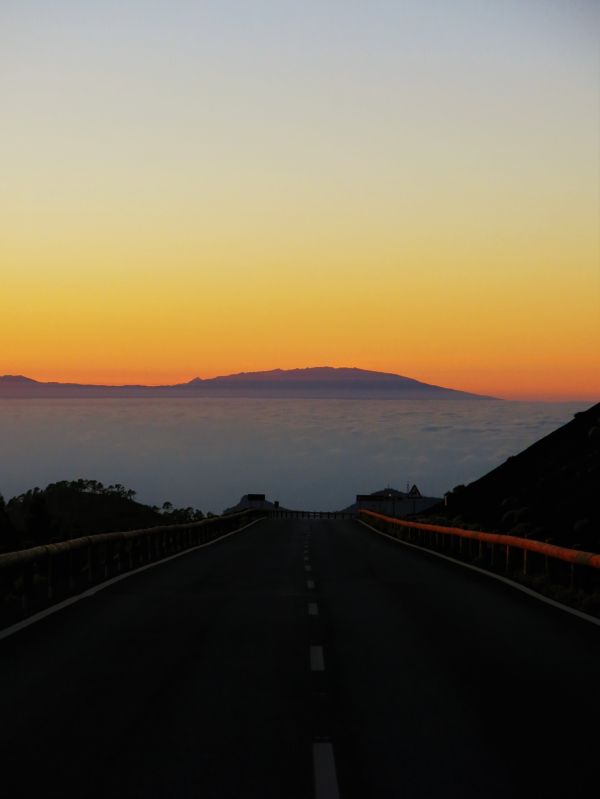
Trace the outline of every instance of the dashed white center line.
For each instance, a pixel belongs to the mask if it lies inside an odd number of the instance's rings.
[[[310,564],[306,564],[305,567],[305,571],[307,572],[311,572],[312,570],[312,566],[311,568]]]
[[[339,793],[334,754],[332,744],[328,742],[313,742],[313,761],[315,785],[315,799],[339,799]]]
[[[325,669],[323,647],[319,645],[312,645],[310,648],[310,659],[311,671],[324,671]]]
[[[315,616],[319,615],[319,611],[318,604],[316,603],[309,603],[308,606],[308,614],[314,616]]]
[[[315,589],[315,584],[314,580],[310,579],[308,580],[307,581],[307,587],[308,589],[313,590]]]

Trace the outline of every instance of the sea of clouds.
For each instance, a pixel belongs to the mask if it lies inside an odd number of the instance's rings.
[[[165,499],[178,506],[192,506],[219,513],[246,493],[263,493],[290,508],[333,510],[349,505],[357,493],[367,493],[389,485],[404,490],[407,483],[416,483],[424,495],[439,496],[456,485],[472,481],[571,419],[574,413],[587,407],[586,403],[545,403],[490,401],[325,400],[195,399],[111,400],[0,400],[0,492],[7,498],[31,488],[64,479],[93,478],[108,484],[117,482],[136,490],[140,501],[160,505]]]

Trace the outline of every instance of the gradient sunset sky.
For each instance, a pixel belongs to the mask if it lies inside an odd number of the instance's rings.
[[[592,0],[303,0],[128,0],[0,0],[0,72],[2,173],[0,179],[0,373],[19,373],[43,380],[167,383],[240,371],[322,365],[351,366],[396,372],[429,382],[506,397],[594,399],[600,395],[600,4]]]

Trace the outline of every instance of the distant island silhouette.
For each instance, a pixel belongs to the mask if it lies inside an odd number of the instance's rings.
[[[156,398],[160,397],[281,398],[424,399],[496,399],[492,397],[425,383],[402,375],[352,368],[323,367],[247,372],[205,379],[197,377],[186,383],[156,386],[140,385],[99,385],[37,381],[22,375],[0,375],[0,398]]]

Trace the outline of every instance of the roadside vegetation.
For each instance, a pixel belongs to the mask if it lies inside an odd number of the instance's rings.
[[[165,502],[161,507],[145,505],[135,500],[136,492],[119,484],[105,486],[96,480],[79,479],[74,481],[62,481],[48,485],[45,489],[34,488],[6,502],[0,494],[0,552],[7,552],[99,533],[146,528],[161,525],[176,524],[203,520],[203,512],[192,507],[176,508],[169,502]]]

